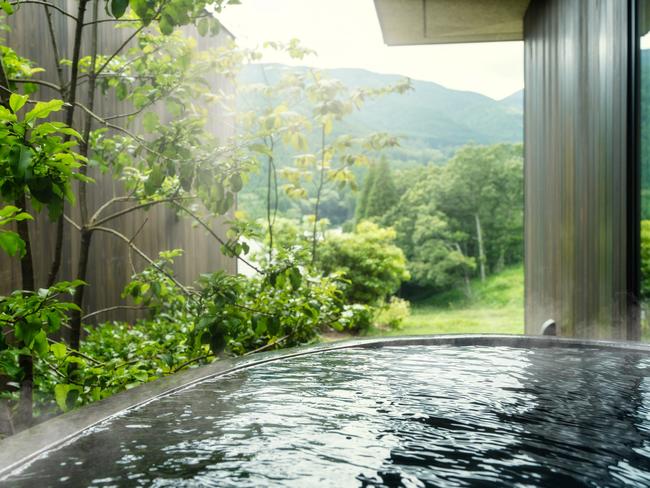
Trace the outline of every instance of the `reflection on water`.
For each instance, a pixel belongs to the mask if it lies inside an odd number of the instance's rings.
[[[317,354],[269,363],[207,382],[152,403],[94,428],[68,445],[48,454],[4,482],[8,486],[371,486],[648,486],[650,482],[650,360],[636,354],[593,350],[496,348],[492,347],[409,346],[367,350],[347,350]]]

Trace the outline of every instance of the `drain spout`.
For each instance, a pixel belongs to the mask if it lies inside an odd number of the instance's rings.
[[[556,336],[557,334],[557,328],[556,323],[553,319],[549,319],[543,323],[541,327],[541,335],[548,336]]]

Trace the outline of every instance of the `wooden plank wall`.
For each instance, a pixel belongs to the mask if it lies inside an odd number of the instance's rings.
[[[634,191],[627,169],[628,131],[628,2],[621,0],[532,0],[525,19],[525,199],[526,333],[539,334],[541,323],[550,318],[557,320],[560,335],[593,338],[638,339],[638,326],[628,323],[628,271],[633,243],[629,241],[627,191]]]
[[[198,227],[194,227],[189,220],[177,216],[175,212],[160,206],[150,210],[133,213],[114,221],[112,226],[127,236],[132,237],[147,218],[147,222],[134,241],[149,256],[156,257],[158,251],[175,248],[185,248],[185,255],[177,261],[176,272],[181,280],[188,283],[197,278],[200,273],[222,269],[232,273],[236,272],[236,261],[222,255],[217,242]],[[113,236],[97,232],[93,236],[89,267],[88,281],[90,285],[86,291],[84,307],[86,312],[125,303],[119,295],[132,273],[126,244]],[[41,5],[23,5],[20,12],[10,18],[12,31],[7,37],[8,44],[22,55],[36,61],[37,65],[47,69],[42,78],[58,84],[44,12]],[[37,286],[44,286],[54,250],[54,228],[43,214],[38,216],[38,224],[31,225],[37,281]],[[98,181],[89,188],[89,208],[91,213],[111,197],[122,194],[120,183],[95,171],[91,175]],[[59,279],[71,279],[75,278],[79,243],[77,231],[66,222],[63,260]],[[19,265],[16,259],[9,259],[3,253],[0,257],[0,295],[20,287]],[[100,52],[111,52],[121,44],[130,31],[114,28],[112,23],[104,23],[100,31]],[[55,29],[60,39],[68,39],[67,43],[59,47],[64,57],[71,58],[73,34],[72,23],[54,12]],[[210,126],[217,136],[224,138],[232,134],[232,121],[216,107],[210,111]],[[129,107],[107,96],[96,99],[96,112],[105,114],[128,113]],[[232,38],[226,30],[214,38],[202,38],[187,28],[188,33],[196,37],[200,49],[220,46]],[[133,312],[117,311],[102,315],[101,320],[133,318]],[[215,77],[211,80],[215,86],[227,91],[232,89],[228,83]],[[71,12],[76,12],[76,0],[57,2]],[[223,222],[215,222],[213,228],[217,234],[223,236],[226,229]],[[39,99],[55,98],[58,94],[41,90]],[[145,264],[137,255],[132,260],[139,271]],[[67,212],[78,219],[77,208],[68,208]],[[80,101],[86,102],[82,84]],[[114,211],[124,208],[115,204]],[[103,1],[99,9],[103,14]]]

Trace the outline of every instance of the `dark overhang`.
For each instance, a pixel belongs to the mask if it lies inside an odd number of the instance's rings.
[[[374,0],[385,43],[389,45],[401,45],[512,41],[523,40],[523,18],[530,0]]]

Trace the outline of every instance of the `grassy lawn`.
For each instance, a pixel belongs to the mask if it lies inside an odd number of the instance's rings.
[[[423,299],[412,303],[411,314],[398,330],[373,330],[367,335],[409,335],[432,334],[477,333],[501,333],[512,334],[523,333],[524,314],[523,299],[523,266],[505,269],[502,273],[487,278],[485,284],[476,279],[471,283],[472,295],[470,299],[460,290],[454,290]]]

